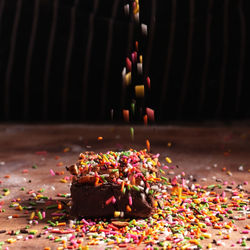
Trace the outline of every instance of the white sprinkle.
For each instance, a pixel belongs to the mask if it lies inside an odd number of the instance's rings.
[[[203,178],[200,180],[204,181],[207,181],[207,178]]]
[[[12,219],[12,216],[8,216],[8,219]]]
[[[74,223],[73,220],[69,220],[69,227],[72,228]]]
[[[238,167],[239,172],[240,171],[243,171],[244,169],[244,167],[242,165]]]
[[[126,15],[129,15],[129,4],[126,4],[124,7],[124,11]]]
[[[141,26],[142,33],[146,36],[148,31],[147,30],[147,25],[142,23]]]
[[[142,63],[137,63],[137,72],[140,74],[144,73],[143,72]]]
[[[134,15],[136,22],[139,22],[139,12]]]
[[[218,165],[216,163],[212,166],[215,168],[217,168]]]

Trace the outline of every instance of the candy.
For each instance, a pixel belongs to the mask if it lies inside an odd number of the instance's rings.
[[[135,93],[137,98],[143,98],[144,96],[144,85],[138,85],[136,86],[135,87]]]

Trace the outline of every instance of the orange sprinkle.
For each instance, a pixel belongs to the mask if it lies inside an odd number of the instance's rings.
[[[146,143],[147,151],[150,152],[150,143],[148,139],[147,138]]]
[[[58,203],[58,209],[61,210],[62,208],[62,204],[60,203]]]
[[[124,186],[125,182],[124,184],[124,181],[122,181],[121,188],[121,192],[123,192]]]
[[[148,124],[148,116],[146,115],[145,114],[143,118],[144,122],[144,125],[147,126]]]
[[[5,175],[4,178],[10,178],[10,175]]]
[[[104,140],[102,139],[104,138],[100,136],[96,139],[98,139],[98,141]]]
[[[127,212],[131,212],[132,209],[131,208],[128,204],[126,207]]]
[[[65,153],[70,151],[70,149],[71,148],[67,147],[65,148],[64,148],[63,152]]]
[[[123,110],[123,115],[124,121],[129,122],[129,110]]]

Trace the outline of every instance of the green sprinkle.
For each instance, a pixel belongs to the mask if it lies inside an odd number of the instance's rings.
[[[8,188],[4,188],[3,191],[6,192],[10,190]]]
[[[26,189],[23,187],[19,190],[24,191]]]
[[[59,242],[63,240],[60,238],[58,238],[53,241],[55,242]]]
[[[206,188],[211,189],[215,187],[215,185],[210,185]]]
[[[149,189],[149,194],[153,194],[154,192],[154,190],[152,188],[150,191]]]
[[[49,220],[47,221],[51,226],[55,227],[56,225],[56,224]]]
[[[49,198],[47,196],[44,196],[40,197],[40,199],[48,200]]]
[[[33,169],[37,169],[37,165],[34,164],[32,167]]]
[[[243,239],[241,246],[246,246],[246,243]]]
[[[162,179],[166,181],[168,181],[168,178],[161,176],[161,180]]]
[[[15,235],[18,235],[20,232],[20,230],[19,230],[15,232]]]
[[[37,214],[39,219],[42,220],[43,219],[42,215],[40,211],[39,210]]]
[[[140,189],[135,185],[133,185],[133,187],[136,191],[140,191]]]
[[[38,205],[36,203],[31,201],[31,202],[28,203],[33,206],[34,206]]]
[[[50,209],[57,208],[57,204],[52,205],[48,206],[47,205],[46,209]]]
[[[130,129],[131,135],[131,139],[134,140],[134,128],[132,126]]]
[[[117,172],[120,170],[118,169],[114,169],[113,168],[112,173]]]

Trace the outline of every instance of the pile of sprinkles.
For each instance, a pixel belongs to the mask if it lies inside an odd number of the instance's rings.
[[[250,225],[246,224],[244,229],[238,229],[237,221],[250,219],[248,193],[244,189],[246,182],[236,186],[230,186],[227,182],[208,185],[194,184],[184,172],[175,176],[167,170],[172,168],[172,160],[166,156],[166,164],[160,164],[159,155],[150,154],[145,150],[138,151],[131,149],[126,151],[117,152],[109,151],[104,154],[85,153],[80,155],[78,170],[83,171],[88,166],[88,173],[104,163],[108,165],[112,173],[122,173],[130,171],[132,177],[137,174],[141,179],[134,179],[134,183],[129,182],[129,179],[123,178],[121,192],[126,192],[125,188],[129,189],[129,185],[137,190],[147,188],[154,198],[154,206],[152,214],[147,219],[122,218],[115,212],[114,219],[85,219],[77,220],[70,217],[69,213],[70,201],[70,194],[57,194],[57,198],[47,197],[45,189],[31,190],[20,189],[31,199],[22,202],[21,198],[13,199],[8,208],[14,212],[7,219],[17,219],[24,216],[27,218],[27,226],[15,231],[7,232],[1,228],[0,234],[9,234],[9,239],[0,242],[0,249],[7,249],[10,244],[14,244],[20,241],[29,241],[38,238],[44,238],[56,245],[58,250],[63,249],[90,249],[100,247],[104,249],[117,249],[121,248],[134,249],[140,248],[145,249],[190,249],[215,248],[219,246],[234,247],[247,247]],[[231,236],[233,232],[240,230],[241,237],[232,245],[228,246],[227,241]],[[1,199],[10,194],[10,189],[3,189]],[[37,230],[35,226],[41,223],[46,224],[42,230]],[[0,208],[2,213],[7,211],[1,207],[5,204],[0,200]],[[100,176],[99,182],[94,185],[101,185],[104,178]],[[133,210],[133,201],[129,199],[128,204]],[[113,177],[109,180],[119,182],[119,176],[115,181]],[[114,202],[112,197],[105,203]],[[54,178],[61,173],[55,172]],[[73,180],[73,175],[66,178]],[[107,182],[110,176],[105,176]],[[52,248],[44,247],[48,250]]]

